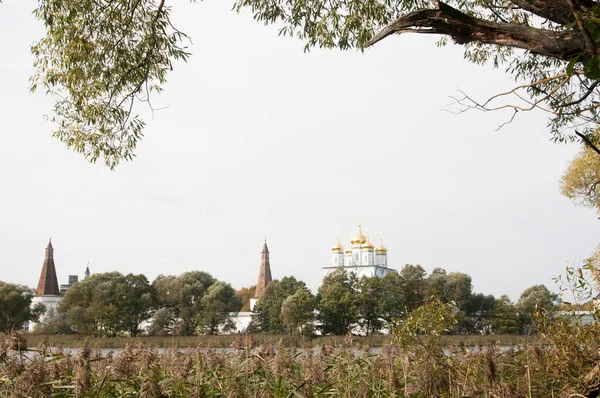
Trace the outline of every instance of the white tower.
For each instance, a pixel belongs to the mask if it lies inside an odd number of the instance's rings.
[[[382,241],[382,239],[380,239],[380,245],[375,249],[376,259],[376,264],[377,266],[387,268],[387,249],[383,246]]]
[[[351,245],[349,246],[345,253],[345,266],[352,266],[353,264],[352,252]]]
[[[361,265],[366,266],[374,266],[375,264],[375,256],[374,251],[375,247],[374,246],[370,241],[368,237],[367,236],[367,241],[363,244],[361,245],[362,257],[362,261]]]
[[[343,267],[344,265],[344,247],[340,244],[339,237],[339,235],[337,241],[336,245],[332,247],[332,266],[337,267]]]

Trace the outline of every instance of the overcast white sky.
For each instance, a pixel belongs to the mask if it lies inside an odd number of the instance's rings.
[[[360,219],[376,240],[383,233],[391,267],[399,269],[406,263],[421,264],[429,273],[435,266],[472,275],[474,291],[497,295],[507,293],[515,301],[523,289],[540,282],[555,290],[552,278],[563,272],[566,264],[583,260],[599,242],[600,223],[593,210],[575,206],[558,192],[559,177],[579,146],[550,143],[545,114],[520,114],[513,123],[495,132],[508,114],[469,112],[458,116],[442,111],[460,88],[479,100],[513,86],[503,71],[465,63],[460,46],[434,47],[435,38],[412,35],[388,38],[366,53],[313,50],[304,54],[302,42],[277,36],[277,29],[253,21],[249,13],[234,14],[230,2],[210,0],[199,4],[176,3],[172,13],[177,26],[193,38],[191,61],[177,64],[162,95],[154,98],[155,107],[168,107],[151,116],[135,160],[110,171],[102,164],[91,164],[50,137],[52,126],[43,120],[53,103],[41,93],[29,94],[27,81],[33,70],[29,46],[44,33],[31,14],[34,1],[6,0],[0,6],[0,154],[0,280],[36,287],[48,238],[52,236],[59,283],[66,283],[69,274],[82,275],[89,260],[91,272],[144,273],[151,281],[158,275],[204,270],[238,288],[256,283],[263,239],[268,237],[274,279],[293,274],[316,290],[322,279],[321,265],[329,265],[337,228],[346,246]]]

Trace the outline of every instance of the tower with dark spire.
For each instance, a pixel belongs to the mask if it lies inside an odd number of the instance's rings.
[[[59,285],[54,262],[53,253],[54,250],[50,239],[45,252],[45,257],[37,288],[36,295],[39,296],[59,296],[60,294]]]
[[[45,250],[45,257],[37,288],[36,293],[32,300],[32,307],[39,303],[44,305],[46,309],[45,313],[41,315],[39,321],[43,322],[50,312],[56,312],[59,304],[62,298],[57,276],[54,260],[54,249],[51,240],[50,240]],[[69,276],[70,285],[62,285],[67,289],[72,283],[77,281],[77,276]],[[29,326],[30,332],[35,328],[35,323],[30,321]]]
[[[255,292],[255,298],[259,298],[263,295],[265,290],[267,286],[272,280],[269,257],[269,250],[268,250],[266,238],[265,237],[264,245],[262,251],[260,270]]]

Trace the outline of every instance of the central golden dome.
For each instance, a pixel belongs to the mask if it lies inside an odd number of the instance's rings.
[[[361,229],[361,225],[359,223],[358,228],[358,230],[357,235],[356,235],[351,239],[351,243],[354,245],[355,244],[364,244],[367,240],[367,239],[363,234]]]

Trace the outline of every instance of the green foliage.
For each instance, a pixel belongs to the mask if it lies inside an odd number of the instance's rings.
[[[516,304],[516,307],[519,312],[521,326],[524,332],[534,332],[540,318],[544,314],[553,310],[558,300],[558,295],[550,292],[546,286],[542,285],[534,285],[524,290],[521,294],[519,299]]]
[[[157,297],[157,307],[171,309],[174,317],[171,322],[169,328],[172,329],[176,326],[179,334],[184,336],[197,334],[199,316],[203,311],[202,299],[206,294],[209,288],[216,280],[208,273],[201,271],[190,271],[177,276],[166,276],[160,275],[154,280],[153,284]]]
[[[59,307],[59,313],[65,314],[67,318],[78,333],[89,334],[96,336],[114,336],[123,331],[128,331],[133,337],[138,333],[139,325],[150,317],[152,304],[152,288],[145,276],[129,274],[125,276],[117,272],[94,274],[70,287],[61,301]]]
[[[387,292],[383,291],[381,280],[377,277],[367,277],[363,276],[360,280],[358,286],[358,309],[359,325],[366,335],[371,335],[380,331],[383,327],[382,310],[382,301]]]
[[[71,323],[65,314],[54,311],[54,309],[50,309],[45,315],[43,321],[36,323],[33,332],[37,334],[51,335],[62,334],[72,334],[75,332]]]
[[[465,301],[460,309],[460,313],[457,317],[458,321],[456,329],[460,333],[474,334],[481,333],[490,333],[490,322],[494,315],[494,310],[496,303],[494,296],[480,293],[476,294],[470,294],[469,298]]]
[[[318,313],[317,318],[320,323],[320,327],[323,334],[332,334],[341,335],[349,333],[354,325],[359,321],[359,309],[358,280],[355,273],[351,272],[346,272],[342,267],[326,275],[317,293],[317,307]]]
[[[398,325],[398,323],[404,316],[407,310],[407,303],[406,296],[410,294],[410,290],[404,278],[398,272],[391,272],[380,280],[379,285],[381,290],[379,307],[380,311],[379,317],[384,321],[382,326],[389,330]]]
[[[414,265],[406,264],[400,272],[400,276],[402,279],[404,284],[403,288],[406,308],[407,311],[412,311],[420,307],[424,302],[426,287],[425,277],[427,273],[420,265]]]
[[[174,60],[186,60],[189,55],[182,44],[186,36],[172,26],[170,19],[170,8],[150,0],[127,1],[61,0],[39,0],[34,14],[46,27],[46,36],[32,46],[36,71],[32,79],[32,91],[40,86],[55,99],[54,114],[50,119],[58,126],[53,134],[70,148],[81,153],[93,163],[100,157],[109,167],[114,168],[120,160],[132,160],[137,143],[141,137],[144,123],[138,115],[131,115],[136,102],[149,102],[151,93],[162,89]]]
[[[206,334],[218,334],[221,327],[226,331],[234,329],[235,325],[232,322],[231,313],[239,311],[242,306],[242,300],[237,296],[235,291],[229,283],[217,281],[208,288],[207,292],[201,300],[202,309],[198,318],[198,323],[200,330]]]
[[[442,351],[441,340],[442,335],[449,332],[457,322],[455,315],[456,311],[455,303],[445,303],[433,295],[424,305],[407,315],[401,326],[394,330],[394,341],[402,350],[405,354],[410,356],[405,359],[410,365],[404,367],[405,384],[408,380],[410,368],[417,368],[418,380],[415,381],[418,389],[430,396],[439,396],[450,388],[449,384],[451,373],[451,359]]]
[[[33,291],[25,286],[12,284],[0,281],[0,331],[5,332],[11,329],[17,329],[23,327],[29,321],[37,321],[44,312],[46,308],[40,304],[31,309],[31,304],[33,296]]]
[[[315,298],[308,289],[304,288],[305,289],[299,289],[292,295],[287,297],[282,304],[280,316],[282,322],[286,330],[291,334],[313,335],[312,334],[314,330],[313,324],[315,308],[316,305]]]
[[[490,63],[495,67],[503,67],[521,85],[514,90],[494,97],[496,101],[506,97],[507,103],[476,102],[467,97],[459,101],[461,111],[470,107],[483,110],[512,109],[515,113],[540,108],[550,113],[549,127],[555,141],[576,140],[575,128],[586,134],[596,130],[598,122],[600,63],[597,50],[600,42],[600,11],[594,2],[573,2],[576,11],[571,10],[567,1],[556,2],[501,0],[452,0],[437,3],[424,0],[384,0],[374,1],[336,0],[291,1],[287,0],[234,0],[234,10],[249,9],[256,21],[278,25],[280,35],[297,37],[306,43],[306,51],[313,47],[363,50],[378,32],[385,32],[379,39],[393,33],[435,33],[443,35],[437,45],[445,45],[449,38],[465,46],[464,56],[467,61],[479,64]],[[54,114],[49,118],[58,125],[53,135],[93,162],[100,158],[112,169],[122,160],[131,160],[145,124],[136,112],[136,104],[150,102],[150,94],[161,91],[175,61],[189,58],[185,43],[187,36],[172,26],[169,7],[163,2],[150,1],[38,0],[34,14],[46,28],[46,35],[32,46],[36,71],[31,80],[32,90],[42,88],[55,99]]]
[[[302,281],[297,280],[293,276],[289,277],[285,277],[280,280],[273,280],[268,284],[262,297],[259,298],[253,310],[252,325],[257,331],[272,333],[285,333],[287,332],[281,317],[283,303],[289,297],[293,295],[300,290],[306,290],[306,284]]]
[[[492,330],[495,334],[516,334],[520,332],[520,322],[518,313],[516,308],[507,295],[503,295],[495,301],[493,312],[493,317],[490,323]]]

